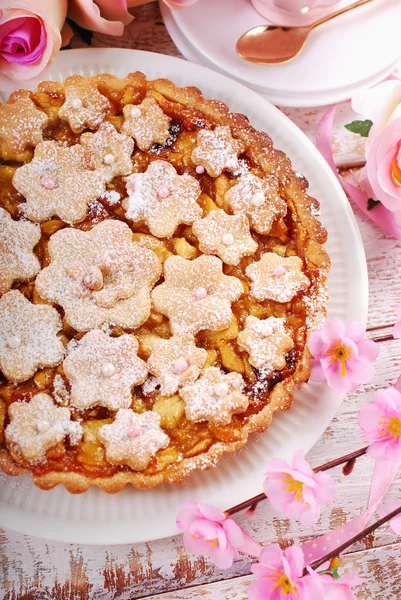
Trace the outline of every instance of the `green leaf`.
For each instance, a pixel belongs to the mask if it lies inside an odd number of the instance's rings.
[[[356,120],[346,125],[345,126],[346,129],[354,133],[359,134],[363,137],[368,137],[369,134],[372,126],[373,126],[373,122],[370,120],[366,120],[362,121],[360,120]]]
[[[375,207],[381,203],[379,200],[374,200],[373,198],[369,198],[367,204],[367,210],[369,211],[373,209]]]

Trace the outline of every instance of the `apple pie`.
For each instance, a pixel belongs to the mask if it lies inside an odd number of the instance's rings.
[[[195,470],[215,467],[223,454],[244,447],[251,433],[267,430],[275,413],[291,408],[294,388],[309,378],[307,336],[325,319],[326,282],[330,261],[323,247],[327,234],[319,219],[319,203],[308,195],[307,179],[292,169],[288,156],[274,148],[268,134],[255,130],[244,115],[233,113],[220,101],[205,99],[196,87],[179,88],[167,79],[149,81],[138,71],[120,79],[106,73],[88,78],[73,75],[62,82],[41,82],[35,91],[15,91],[0,109],[0,465],[5,473],[15,476],[29,470],[36,485],[45,490],[62,483],[72,493],[84,492],[93,484],[108,492],[117,492],[127,484],[148,489],[163,482],[180,483]]]

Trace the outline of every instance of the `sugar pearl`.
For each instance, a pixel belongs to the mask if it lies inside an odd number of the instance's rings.
[[[72,107],[75,109],[80,109],[82,107],[82,103],[81,99],[77,98],[74,98],[71,103]]]
[[[49,430],[50,426],[50,424],[48,421],[44,420],[38,420],[36,424],[36,429],[38,433],[44,433]]]
[[[168,197],[170,193],[168,188],[163,186],[158,189],[157,194],[158,198],[162,199]]]
[[[254,206],[259,207],[263,205],[265,201],[265,198],[263,193],[261,192],[256,192],[252,197],[252,202]]]
[[[214,393],[219,397],[223,397],[227,396],[229,389],[229,387],[227,383],[223,382],[216,384],[214,388]]]
[[[198,300],[203,299],[207,297],[207,292],[206,288],[202,287],[199,287],[194,289],[194,295]]]
[[[9,348],[15,349],[19,347],[21,343],[21,338],[18,336],[13,336],[8,339],[7,344]]]
[[[42,187],[43,187],[48,190],[52,190],[56,187],[56,183],[54,179],[50,178],[44,178],[41,183]]]
[[[102,373],[104,377],[110,377],[114,374],[116,370],[114,365],[111,363],[105,363],[102,367]]]
[[[134,118],[139,118],[141,115],[141,111],[139,107],[133,107],[131,111],[130,116]]]
[[[180,357],[175,361],[174,366],[174,371],[178,374],[184,373],[187,369],[188,369],[189,365],[188,361],[183,357]]]
[[[113,163],[115,159],[113,155],[109,153],[110,154],[106,154],[103,159],[104,164],[109,165]]]
[[[234,242],[234,238],[232,234],[228,233],[227,233],[222,236],[222,242],[226,245],[232,245]]]
[[[196,170],[197,175],[198,174],[203,174],[205,171],[205,167],[201,165],[198,165],[195,170]]]
[[[285,273],[285,269],[283,266],[279,265],[278,265],[274,267],[273,271],[273,275],[277,277],[281,277]]]
[[[132,426],[128,428],[127,433],[128,437],[130,438],[134,438],[138,437],[141,433],[141,428],[137,426]]]

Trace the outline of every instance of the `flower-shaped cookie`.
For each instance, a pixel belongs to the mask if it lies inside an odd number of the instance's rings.
[[[85,162],[93,168],[102,172],[106,182],[111,181],[115,176],[122,175],[129,175],[132,171],[132,166],[131,157],[134,147],[134,141],[129,137],[124,134],[118,133],[114,126],[108,122],[103,122],[95,133],[85,133],[81,135],[80,142],[84,147],[86,151],[85,158]]]
[[[192,228],[193,232],[197,237],[199,241],[199,247],[201,251],[207,254],[216,254],[227,264],[234,265],[238,265],[242,257],[254,253],[258,247],[257,243],[251,238],[248,219],[244,214],[232,215],[228,215],[224,210],[221,209],[212,211],[204,218],[195,222]]]
[[[145,222],[152,234],[158,237],[169,237],[173,235],[178,225],[182,223],[191,224],[202,215],[202,210],[196,201],[201,192],[200,186],[197,180],[186,173],[182,176],[178,175],[174,167],[166,161],[156,160],[151,163],[145,173],[134,173],[127,179],[127,191],[129,195],[124,203],[126,210],[126,217],[135,222]]]
[[[71,421],[69,408],[57,407],[53,402],[50,396],[44,393],[38,393],[29,403],[21,402],[13,402],[9,407],[8,411],[10,422],[5,430],[5,437],[7,445],[14,446],[18,453],[29,463],[39,462],[44,459],[48,450],[64,440],[68,435],[71,444],[76,445],[82,436],[82,426],[78,423]]]
[[[198,132],[196,145],[192,153],[192,160],[195,165],[202,165],[210,176],[217,177],[225,170],[227,170],[235,173],[239,169],[240,165],[238,155],[245,151],[245,143],[232,137],[230,128],[226,126],[218,126],[213,130],[202,130]]]
[[[287,257],[283,258],[273,252],[269,252],[262,255],[261,259],[257,262],[250,265],[246,268],[246,275],[252,280],[251,287],[251,293],[257,300],[262,301],[268,299],[283,303],[288,302],[294,298],[299,292],[304,291],[310,286],[310,282],[307,276],[302,272],[303,264],[301,259],[296,256]]]
[[[233,212],[246,214],[254,230],[262,234],[268,234],[275,220],[279,216],[285,216],[287,211],[287,206],[284,200],[279,196],[279,187],[277,178],[272,175],[267,175],[263,178],[259,178],[251,173],[245,173],[239,177],[238,182],[227,191],[225,195],[225,199]]]
[[[152,411],[148,411],[141,414],[136,413],[130,409],[120,409],[117,413],[113,423],[101,427],[98,432],[98,439],[105,447],[107,461],[114,465],[127,465],[134,470],[140,471],[145,469],[157,451],[168,446],[170,438],[160,427],[160,415]]]
[[[17,169],[13,178],[13,186],[27,199],[24,206],[25,214],[29,219],[39,222],[45,221],[56,215],[62,220],[68,223],[77,223],[86,217],[88,210],[88,204],[99,197],[105,189],[105,183],[102,172],[98,170],[89,170],[83,165],[84,148],[78,144],[71,147],[65,147],[54,141],[46,141],[41,143],[36,147],[33,160]]]
[[[293,348],[294,344],[290,336],[288,336],[285,330],[283,319],[274,317],[270,317],[264,320],[261,320],[253,316],[247,316],[245,323],[245,328],[238,334],[237,341],[238,345],[243,349],[248,352],[250,364],[259,369],[263,368],[266,373],[275,370],[282,370],[286,365],[285,354]]]
[[[33,251],[34,246],[39,242],[41,236],[40,227],[27,221],[14,221],[9,214],[9,213],[0,207],[0,295],[6,292],[10,289],[14,281],[26,281],[34,277],[40,271],[40,264]]]
[[[191,421],[195,422],[208,421],[213,424],[219,426],[227,425],[231,422],[233,414],[241,413],[247,410],[249,403],[248,397],[242,393],[243,387],[243,380],[241,374],[233,372],[226,374],[216,367],[208,367],[201,376],[195,383],[184,386],[179,392],[179,394],[185,402],[185,409],[186,417]]]
[[[123,112],[125,120],[122,129],[124,133],[134,138],[139,148],[144,151],[148,150],[156,143],[164,145],[170,136],[169,128],[171,119],[165,114],[154,98],[145,98],[140,105],[133,105],[129,104],[123,107]]]
[[[204,329],[219,331],[227,328],[232,318],[231,304],[239,298],[243,292],[243,286],[238,278],[224,275],[222,271],[222,263],[220,259],[214,256],[203,255],[193,260],[188,260],[178,256],[169,256],[164,264],[164,282],[151,292],[152,302],[156,310],[167,316],[170,320],[170,325],[174,335],[193,335]]]
[[[102,330],[96,329],[86,334],[73,349],[65,359],[63,364],[64,372],[71,384],[70,405],[82,410],[95,406],[102,406],[111,410],[117,410],[121,408],[129,408],[132,400],[131,393],[133,386],[143,383],[147,377],[148,371],[146,363],[137,356],[138,342],[134,336],[126,334],[116,338],[109,337]]]
[[[17,290],[10,290],[0,300],[0,369],[9,381],[22,382],[32,377],[38,368],[55,366],[61,362],[64,356],[64,347],[61,340],[57,335],[62,326],[61,319],[56,309],[50,306],[42,304],[32,304]]]
[[[132,241],[132,233],[127,224],[114,220],[106,220],[86,232],[71,228],[59,230],[51,237],[48,248],[51,260],[51,264],[40,272],[36,280],[36,289],[42,298],[60,305],[64,308],[66,321],[79,332],[97,328],[106,323],[128,328],[136,328],[148,318],[150,311],[150,289],[160,276],[161,268],[159,260],[154,252],[137,244]]]
[[[193,383],[197,379],[206,360],[207,356],[207,352],[202,348],[197,348],[192,337],[193,336],[174,336],[169,339],[157,339],[154,344],[153,349],[147,363],[150,373],[156,376],[160,384],[160,393],[166,396],[175,394],[179,387],[189,383]]]
[[[42,132],[50,120],[44,112],[37,108],[33,101],[28,96],[20,98],[13,103],[9,103],[0,105],[0,138],[7,142],[11,149],[17,152],[21,152],[28,146],[35,146],[43,140]]]
[[[73,132],[78,133],[82,132],[85,128],[96,129],[104,119],[110,110],[111,106],[109,100],[98,91],[96,84],[83,77],[74,75],[66,79],[64,85],[65,101],[58,112],[58,116],[62,119],[67,120]]]

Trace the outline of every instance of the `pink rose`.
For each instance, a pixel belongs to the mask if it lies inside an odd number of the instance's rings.
[[[401,223],[401,80],[388,80],[370,89],[357,93],[352,100],[352,106],[354,110],[373,122],[367,142],[367,150],[366,168],[362,171],[359,183],[361,187],[369,196],[381,201],[384,206],[395,214],[397,221]]]
[[[127,0],[70,0],[68,8],[68,17],[70,18],[80,26],[86,29],[115,36],[122,35],[125,25],[131,22],[134,17],[128,13],[127,4]],[[145,3],[143,0],[141,1],[128,3],[133,6]]]
[[[4,8],[0,10],[0,91],[11,92],[20,86],[23,81],[31,83],[44,75],[44,71],[59,50],[62,42],[61,31],[65,20],[67,8],[67,0],[54,0],[50,3],[46,0],[8,0],[2,3]]]
[[[194,4],[199,0],[163,0],[165,4],[167,4],[170,8],[174,9],[178,9],[186,7]]]

